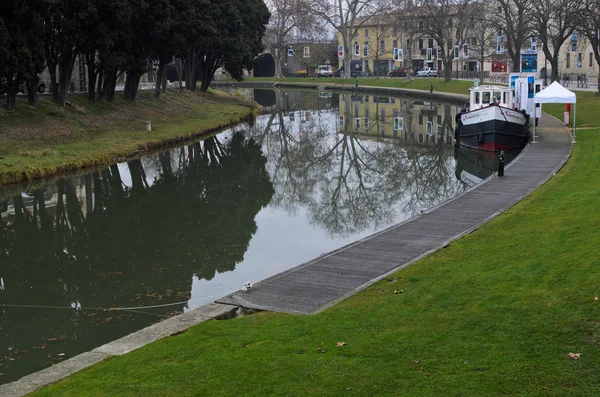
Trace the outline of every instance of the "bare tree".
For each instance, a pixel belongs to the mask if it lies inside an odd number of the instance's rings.
[[[290,36],[295,33],[300,33],[304,36],[311,36],[320,31],[320,27],[313,15],[302,12],[300,0],[268,0],[266,3],[271,13],[271,17],[263,41],[265,46],[272,56],[275,62],[275,77],[279,78],[283,77],[282,68],[283,61],[287,55],[287,49],[286,45],[289,41]]]
[[[374,36],[375,41],[371,48],[370,52],[374,61],[373,70],[375,76],[379,78],[379,74],[377,72],[377,65],[380,58],[384,56],[391,51],[386,47],[387,39],[391,32],[391,28],[390,24],[385,22],[383,19],[378,17],[376,25],[375,38]]]
[[[596,63],[600,68],[600,0],[585,0],[585,8],[591,12],[582,13],[582,18],[580,22],[578,30],[585,36],[591,45]],[[598,93],[600,96],[600,74],[598,74]]]
[[[495,17],[494,11],[489,3],[479,3],[474,6],[472,12],[472,21],[470,31],[470,35],[472,39],[470,45],[470,49],[476,53],[480,63],[479,72],[479,77],[480,81],[484,82],[484,74],[483,65],[486,59],[488,59],[490,54],[490,50],[495,43],[497,31],[491,22]]]
[[[471,12],[475,0],[423,0],[417,6],[407,7],[407,30],[411,30],[415,36],[422,37],[429,37],[435,40],[440,48],[439,53],[444,65],[444,75],[445,81],[451,81],[452,63],[454,56],[453,52],[450,47],[452,43],[457,45],[465,42],[471,21]]]
[[[359,28],[368,23],[373,16],[377,15],[378,11],[385,9],[385,0],[299,0],[302,4],[303,11],[323,20],[341,35],[344,49],[343,65],[345,78],[351,78],[351,63],[352,55],[350,44],[353,38],[357,33]]]
[[[552,73],[551,77],[552,81],[558,80],[558,66],[561,47],[567,39],[572,35],[579,24],[579,15],[584,12],[584,4],[579,0],[533,0],[533,6],[529,17],[533,24],[533,28],[542,43],[542,49],[552,68]]]
[[[490,9],[490,20],[496,28],[497,32],[506,37],[505,46],[513,64],[513,70],[519,72],[521,69],[520,59],[521,55],[521,50],[529,36],[531,35],[533,27],[533,22],[531,18],[531,14],[534,9],[534,3],[539,0],[498,0],[498,6],[496,10]]]

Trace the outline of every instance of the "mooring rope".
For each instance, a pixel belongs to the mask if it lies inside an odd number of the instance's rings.
[[[40,305],[18,304],[0,304],[0,308],[10,307],[13,308],[24,308],[47,309],[76,310],[86,310],[109,311],[123,311],[132,310],[130,311],[145,309],[159,308],[184,304],[190,304],[190,303],[227,295],[237,291],[237,289],[226,292],[185,301],[182,301],[164,304],[143,306],[121,307],[111,307],[107,308],[97,307],[86,307],[60,306]]]

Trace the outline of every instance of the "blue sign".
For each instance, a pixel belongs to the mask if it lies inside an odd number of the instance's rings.
[[[515,83],[517,78],[519,78],[519,74],[518,73],[516,74],[512,74],[510,75],[510,79],[509,88],[515,88]]]
[[[537,54],[522,54],[521,57],[521,72],[537,72]]]
[[[528,98],[534,98],[535,88],[535,77],[533,76],[529,76],[527,77],[528,87]]]

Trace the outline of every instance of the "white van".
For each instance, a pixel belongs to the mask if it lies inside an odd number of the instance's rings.
[[[317,69],[317,77],[329,77],[329,78],[333,76],[333,70],[331,65],[319,65]]]

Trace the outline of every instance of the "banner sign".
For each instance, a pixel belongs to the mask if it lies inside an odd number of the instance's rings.
[[[521,72],[537,72],[537,54],[522,54],[521,57]]]

